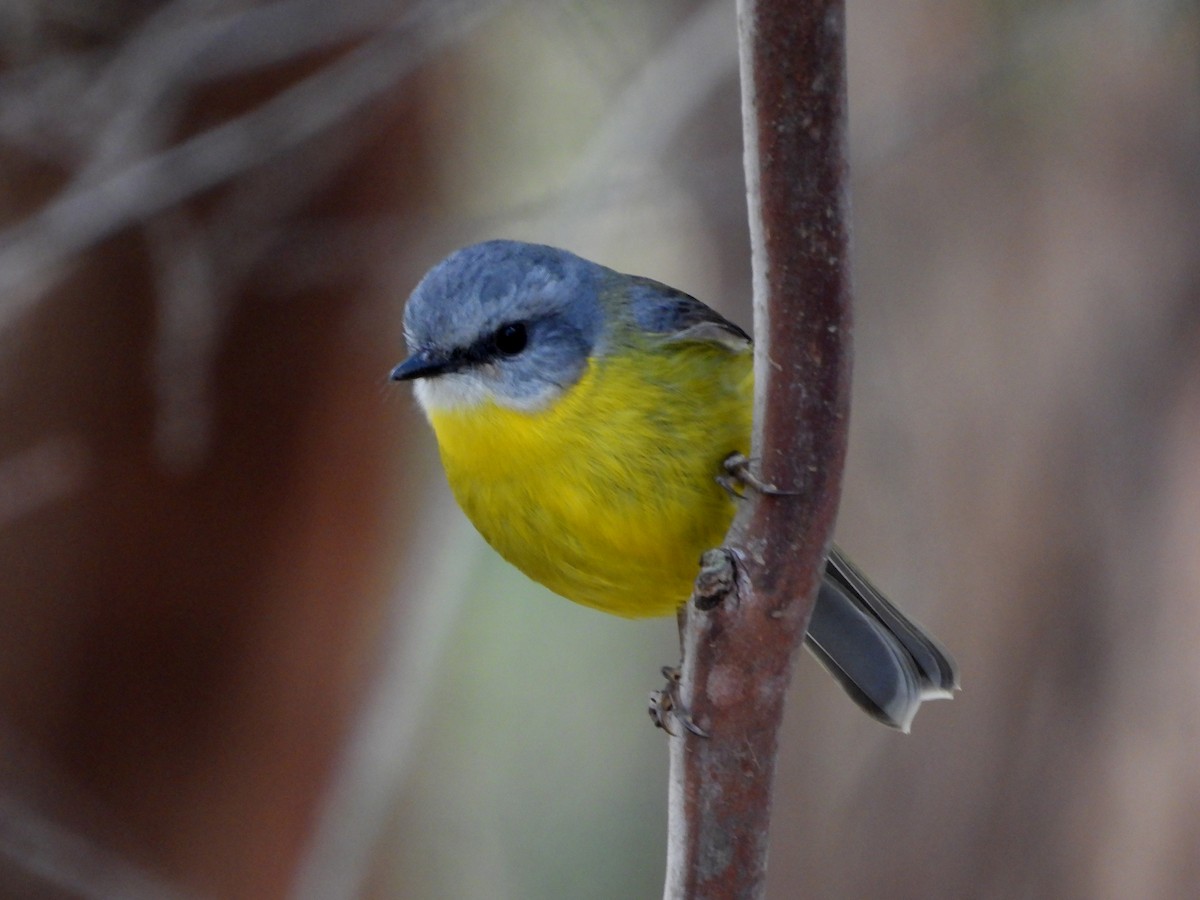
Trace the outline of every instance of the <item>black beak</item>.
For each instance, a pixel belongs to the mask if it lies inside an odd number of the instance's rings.
[[[397,381],[406,381],[435,376],[453,370],[450,360],[424,352],[416,352],[397,366],[390,372],[390,380]]]

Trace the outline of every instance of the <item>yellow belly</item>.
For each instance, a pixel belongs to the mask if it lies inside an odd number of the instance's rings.
[[[501,555],[532,578],[568,599],[624,617],[669,615],[688,598],[701,552],[720,543],[734,515],[734,502],[716,482],[722,460],[732,452],[748,452],[751,423],[751,352],[736,353],[718,345],[678,344],[663,351],[591,360],[583,379],[546,410],[523,412],[489,404],[466,409],[429,411],[452,491],[478,530]]]

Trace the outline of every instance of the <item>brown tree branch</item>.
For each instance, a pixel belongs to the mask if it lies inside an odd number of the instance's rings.
[[[786,496],[754,494],[740,512],[726,542],[737,573],[735,592],[711,613],[688,608],[682,624],[683,661],[681,700],[708,738],[681,730],[672,741],[666,897],[711,898],[760,897],[764,891],[771,793],[780,723],[796,650],[803,639],[836,515],[846,443],[850,363],[849,267],[846,204],[844,7],[838,0],[738,0],[746,164],[754,275],[757,385],[753,452],[760,477],[790,493]]]

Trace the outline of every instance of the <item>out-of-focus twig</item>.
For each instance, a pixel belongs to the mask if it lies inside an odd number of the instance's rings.
[[[78,439],[60,435],[46,438],[23,450],[0,458],[0,528],[6,527],[29,513],[66,496],[80,487],[86,474],[86,456],[84,447]]]
[[[754,898],[763,895],[777,736],[795,654],[803,639],[836,514],[846,442],[849,380],[849,302],[846,209],[844,7],[838,0],[743,0],[739,3],[746,165],[751,227],[756,335],[756,426],[752,449],[762,479],[787,491],[787,496],[758,494],[739,512],[726,544],[736,566],[736,595],[708,614],[689,606],[682,624],[684,652],[681,699],[707,738],[683,731],[672,740],[666,898]]]
[[[617,164],[633,159],[656,160],[662,157],[689,117],[695,113],[736,65],[736,50],[727,33],[734,16],[727,3],[716,0],[698,9],[647,63],[615,101],[575,168],[575,180],[583,185],[593,183]]]
[[[154,384],[156,395],[155,448],[157,458],[168,471],[189,471],[204,458],[211,435],[213,414],[213,360],[218,351],[228,305],[225,294],[216,292],[213,256],[201,230],[181,210],[158,217],[147,230],[159,309],[154,346]]]
[[[63,890],[63,895],[89,900],[196,900],[195,895],[182,891],[120,856],[107,851],[86,837],[69,831],[59,822],[23,804],[0,789],[0,858],[23,871],[38,883]]]
[[[402,24],[364,43],[255,108],[148,157],[129,161],[96,181],[75,181],[34,215],[0,234],[0,329],[4,328],[36,299],[46,281],[54,279],[71,257],[131,224],[139,222],[297,146],[337,125],[395,84],[404,75],[499,4],[426,2],[411,7]]]
[[[394,603],[384,642],[387,652],[355,722],[322,805],[319,823],[299,866],[291,896],[296,900],[348,900],[358,897],[413,761],[414,746],[424,725],[438,667],[466,593],[462,581],[468,574],[455,555],[444,551],[458,543],[445,538],[456,528],[466,527],[460,516],[453,521],[449,504],[430,504],[444,520],[418,532],[412,558],[434,562],[417,569],[414,584],[406,580],[403,593],[413,601],[410,607]]]
[[[69,897],[84,900],[198,900],[196,895],[115,848],[128,836],[128,829],[88,789],[66,777],[44,759],[37,748],[26,743],[10,718],[0,715],[0,895],[7,897]]]

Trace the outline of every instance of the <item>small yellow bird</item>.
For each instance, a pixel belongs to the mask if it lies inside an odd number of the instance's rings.
[[[735,514],[734,500],[719,480],[729,455],[749,453],[753,386],[751,341],[745,332],[693,297],[650,279],[622,274],[554,247],[498,240],[462,248],[438,264],[419,283],[405,307],[405,334],[410,356],[390,373],[395,381],[416,380],[415,394],[434,430],[449,483],[459,503],[481,534],[504,558],[552,591],[587,606],[626,617],[666,616],[688,600],[702,552],[720,544]],[[883,723],[907,731],[922,700],[949,697],[958,684],[954,661],[924,630],[897,610],[834,548],[828,563],[805,643],[861,707]]]

